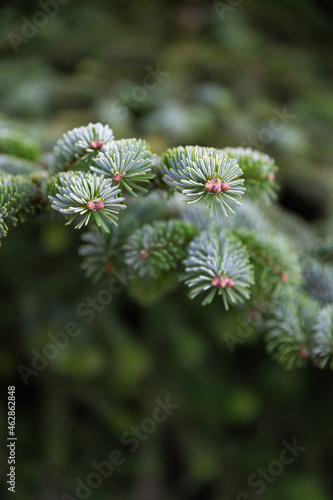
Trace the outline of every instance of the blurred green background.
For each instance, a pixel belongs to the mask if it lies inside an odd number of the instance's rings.
[[[88,497],[98,500],[245,500],[239,492],[269,500],[328,500],[333,498],[332,461],[332,374],[313,370],[286,372],[269,360],[255,332],[231,354],[225,342],[225,333],[235,333],[239,327],[237,310],[225,314],[218,300],[205,309],[188,300],[183,289],[153,306],[141,308],[125,292],[116,293],[88,325],[77,309],[89,297],[95,299],[106,284],[93,285],[84,278],[77,253],[81,235],[63,226],[63,221],[41,215],[11,231],[0,252],[1,337],[0,370],[4,401],[8,385],[17,385],[17,498],[21,500],[60,500],[65,492],[75,497],[76,477],[84,481],[94,470],[92,463],[105,461],[113,450],[120,450],[126,460]],[[61,3],[10,1],[0,9],[0,124],[26,130],[41,142],[45,155],[64,131],[97,120],[111,125],[117,138],[136,136],[148,139],[155,154],[172,145],[249,146],[273,155],[281,169],[278,178],[281,187],[279,203],[317,227],[318,234],[332,226],[332,133],[333,117],[332,2],[324,1],[235,0],[204,2],[70,0]],[[48,333],[63,332],[68,322],[76,322],[82,331],[25,386],[16,368],[21,364],[31,367],[32,348],[40,352],[49,341]],[[307,449],[259,495],[247,483],[249,476],[278,458],[284,442],[295,440]],[[167,397],[180,407],[153,431],[132,454],[120,437],[152,416],[158,398],[164,401]],[[4,437],[1,453],[2,486],[8,469]],[[0,436],[6,436],[6,405],[0,405]],[[39,15],[48,8],[51,15]]]

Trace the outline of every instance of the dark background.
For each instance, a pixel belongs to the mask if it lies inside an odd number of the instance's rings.
[[[84,278],[77,254],[81,234],[65,227],[62,220],[42,215],[12,230],[0,250],[1,349],[0,366],[4,402],[0,409],[0,435],[6,437],[6,386],[17,385],[17,499],[52,500],[67,492],[75,496],[76,478],[84,480],[93,470],[91,463],[106,460],[113,449],[121,450],[126,461],[90,495],[92,499],[179,500],[205,500],[236,499],[239,492],[247,491],[251,499],[326,500],[333,498],[332,465],[332,378],[330,373],[313,370],[286,372],[269,359],[255,332],[231,355],[224,340],[224,333],[238,330],[237,310],[224,315],[219,301],[204,309],[189,301],[183,288],[151,307],[140,307],[124,290],[88,324],[77,313],[78,305],[104,288],[106,283],[94,285]],[[156,154],[171,145],[187,144],[249,146],[273,155],[281,169],[279,203],[316,227],[319,235],[333,227],[331,215],[333,94],[332,89],[332,4],[328,1],[255,1],[199,2],[135,1],[92,2],[71,0],[14,51],[8,33],[23,36],[22,30],[42,8],[37,2],[8,2],[0,10],[0,125],[22,128],[40,141],[46,154],[61,134],[73,127],[96,121],[111,124],[117,138],[135,136],[147,139]],[[40,352],[49,341],[48,333],[62,332],[69,321],[77,322],[82,331],[25,387],[16,366],[31,366],[31,348]],[[295,440],[307,449],[259,495],[246,483],[249,476],[278,458],[284,442]],[[167,398],[180,407],[131,453],[120,442],[122,434],[152,415],[156,398]],[[146,76],[158,67],[165,74],[153,89],[145,88]],[[1,458],[1,485],[8,470],[4,437]]]

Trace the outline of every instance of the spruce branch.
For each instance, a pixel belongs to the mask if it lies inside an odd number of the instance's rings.
[[[266,213],[261,205],[250,200],[245,197],[242,201],[242,206],[238,208],[238,209],[233,217],[231,217],[224,221],[224,226],[225,226],[232,231],[240,227],[243,227],[248,230],[252,230],[256,232],[265,232],[271,234],[272,225],[271,225],[269,219],[268,221],[266,217]]]
[[[261,207],[259,204],[259,208],[264,212],[266,221],[269,226],[269,231],[270,233],[274,232],[275,235],[281,234],[288,239],[288,242],[298,254],[309,254],[313,249],[313,243],[317,238],[313,227],[309,226],[304,219],[294,213],[289,211],[277,204],[274,203],[269,206]]]
[[[247,148],[228,148],[221,150],[206,147],[190,146],[169,149],[160,159],[151,154],[147,142],[136,139],[114,140],[112,131],[108,125],[91,124],[70,130],[57,142],[52,156],[44,155],[41,162],[51,164],[48,171],[38,164],[39,147],[22,133],[7,129],[0,129],[0,238],[6,235],[11,224],[15,225],[37,206],[45,207],[48,197],[54,210],[65,215],[70,223],[78,218],[76,228],[95,222],[83,236],[79,253],[83,260],[81,266],[87,276],[95,281],[110,274],[128,285],[128,294],[143,305],[151,304],[176,288],[180,281],[186,281],[191,299],[202,293],[204,305],[210,303],[216,295],[220,295],[225,308],[242,303],[252,295],[252,307],[245,321],[252,322],[258,333],[264,332],[267,349],[278,362],[288,369],[304,366],[310,361],[320,368],[333,367],[333,316],[332,295],[333,269],[331,263],[321,264],[308,257],[323,250],[323,258],[331,258],[331,242],[313,244],[317,234],[308,225],[276,206],[264,207],[245,199],[233,217],[225,221],[223,229],[209,219],[222,211],[226,217],[233,212],[233,204],[240,205],[239,199],[245,192],[244,181],[251,199],[264,198],[267,203],[276,198],[275,174],[277,167],[269,156]],[[124,189],[136,197],[128,197],[129,208],[124,212]],[[151,190],[146,197],[136,196],[138,191],[148,192],[143,183]],[[313,296],[328,305],[323,310]],[[305,279],[305,293],[300,291],[303,284],[302,272]],[[260,311],[260,324],[256,315]]]
[[[280,293],[290,286],[297,287],[301,285],[302,281],[302,270],[298,258],[285,238],[280,235],[279,236],[269,235],[263,232],[252,231],[241,227],[233,230],[238,237],[246,248],[255,270],[255,276],[256,288],[262,293],[264,289],[267,295],[271,293]]]
[[[2,238],[6,236],[8,231],[8,227],[7,220],[11,218],[7,208],[9,202],[8,197],[6,193],[1,193],[0,198],[0,246],[1,244],[1,238]],[[1,189],[1,183],[0,185],[0,191]]]
[[[53,175],[58,172],[68,169],[85,169],[90,166],[93,158],[102,147],[106,143],[113,140],[114,135],[112,129],[107,125],[103,125],[100,123],[89,123],[88,125],[73,129],[65,133],[58,141],[54,147],[53,152],[53,157],[50,163],[50,170]]]
[[[122,272],[125,266],[124,251],[123,246],[126,241],[128,236],[132,234],[138,227],[138,220],[132,217],[122,217],[119,226],[114,228],[110,233],[102,233],[94,226],[88,231],[82,234],[82,241],[85,243],[79,247],[79,255],[84,259],[80,267],[85,271],[85,275],[96,283],[103,277],[111,274],[121,281]]]
[[[240,205],[236,198],[241,197],[244,193],[245,189],[242,185],[244,180],[240,178],[242,171],[235,160],[230,158],[223,152],[215,149],[196,146],[188,146],[168,149],[163,158],[163,162],[165,170],[165,175],[164,179],[166,183],[189,198],[188,204],[197,202],[203,199],[212,218],[213,212],[218,219],[218,208],[222,208],[224,214],[227,218],[229,213],[235,213],[229,204],[236,204]]]
[[[245,247],[230,233],[224,230],[220,230],[212,228],[208,231],[204,231],[192,241],[189,246],[188,255],[184,261],[185,267],[185,282],[191,289],[189,296],[192,298],[196,297],[199,293],[208,292],[201,305],[209,304],[213,299],[216,294],[221,295],[225,309],[228,310],[229,305],[239,304],[250,297],[249,289],[250,285],[254,283],[253,276],[253,267],[250,262]]]
[[[155,220],[163,220],[171,218],[175,218],[178,214],[174,208],[173,200],[168,199],[165,193],[159,190],[153,190],[145,196],[135,197],[128,198],[128,206],[134,218],[142,223],[147,223],[152,222]]]
[[[93,161],[94,165],[90,167],[91,170],[110,178],[136,197],[136,190],[147,192],[147,190],[137,183],[147,182],[155,176],[152,172],[153,162],[153,156],[146,141],[134,139],[125,139],[117,141],[113,141],[103,147],[101,151]]]
[[[110,230],[107,223],[110,222],[116,225],[117,216],[122,208],[126,208],[122,203],[125,199],[118,196],[120,191],[117,187],[113,186],[111,181],[95,174],[85,174],[81,172],[68,172],[61,173],[53,180],[53,187],[56,192],[55,196],[48,195],[54,209],[66,215],[71,215],[68,224],[78,217],[82,217],[80,221],[74,228],[80,228],[84,225],[88,224],[89,220],[93,219],[97,226],[104,232],[109,232]]]
[[[333,305],[331,304],[323,308],[319,313],[315,323],[314,330],[311,342],[312,355],[317,366],[322,369],[328,366],[333,370]]]
[[[236,160],[243,172],[243,178],[245,179],[246,193],[253,199],[263,198],[267,204],[270,204],[272,200],[277,200],[276,190],[280,188],[275,181],[275,175],[278,169],[273,159],[266,154],[257,151],[250,148],[244,148],[240,147],[234,148],[227,147],[222,150],[232,158]]]
[[[32,161],[14,156],[5,154],[0,154],[0,175],[7,175],[9,174],[14,176],[19,175],[30,175],[37,172],[42,171],[38,164]]]
[[[304,268],[305,288],[309,295],[310,295],[324,303],[333,303],[333,266],[330,264],[322,264],[318,262],[314,259],[306,259],[304,263]]]
[[[315,326],[319,311],[319,305],[315,301],[304,294],[296,294],[294,293],[277,301],[274,305],[272,315],[267,321],[265,327],[267,333],[265,337],[267,351],[271,354],[274,359],[284,366],[287,370],[306,366],[311,352],[311,337]]]
[[[160,221],[156,221],[151,224],[146,224],[141,228],[135,231],[124,246],[125,254],[125,260],[127,265],[138,271],[140,277],[147,276],[156,277],[163,271],[167,271],[176,267],[185,256],[187,245],[199,231],[195,225],[178,220],[169,220],[168,222]]]
[[[0,153],[14,156],[32,161],[37,161],[40,156],[40,149],[37,143],[29,136],[23,132],[6,128],[0,128]]]
[[[8,231],[8,223],[11,222],[15,225],[19,220],[24,222],[25,215],[33,211],[33,201],[36,195],[36,189],[33,183],[27,178],[20,176],[15,176],[7,175],[5,176],[0,176],[0,238],[5,237]]]

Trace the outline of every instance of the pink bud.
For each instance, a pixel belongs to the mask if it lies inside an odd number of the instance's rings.
[[[205,184],[205,189],[210,192],[214,194],[220,193],[222,189],[222,181],[216,178],[215,178],[208,180]]]
[[[141,250],[140,253],[140,259],[143,260],[147,258],[148,256],[147,252],[145,250]]]
[[[220,279],[218,276],[214,278],[213,279],[211,282],[212,286],[218,287],[220,283]]]
[[[95,210],[97,210],[98,211],[103,209],[104,207],[104,203],[101,199],[100,201],[95,202]]]
[[[113,177],[113,181],[118,182],[120,182],[122,179],[122,175],[120,173],[116,173]]]
[[[91,141],[90,143],[90,147],[95,150],[97,150],[101,149],[104,144],[104,142],[99,140],[94,140],[96,141]]]
[[[305,357],[306,359],[309,355],[309,352],[307,348],[303,346],[303,347],[300,348],[299,352],[299,356],[304,359]]]
[[[105,273],[110,274],[112,270],[112,266],[111,266],[110,262],[107,262],[105,266]]]
[[[225,182],[221,182],[221,189],[224,193],[225,192],[231,189],[229,185]]]
[[[249,310],[248,317],[249,319],[253,319],[258,315],[258,311],[254,309],[253,308],[250,312]]]
[[[220,288],[225,288],[228,284],[228,279],[225,278],[221,278],[220,281]]]

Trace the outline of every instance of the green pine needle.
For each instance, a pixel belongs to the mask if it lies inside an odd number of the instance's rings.
[[[283,365],[285,369],[301,368],[306,366],[310,357],[311,343],[311,338],[319,311],[319,306],[315,301],[304,295],[292,293],[288,296],[275,302],[272,308],[272,314],[266,323],[266,338],[265,336],[267,350],[276,361]]]
[[[67,224],[69,224],[78,217],[81,219],[75,228],[80,228],[88,223],[92,218],[102,232],[110,232],[108,224],[110,222],[117,225],[116,221],[120,210],[125,208],[123,202],[124,198],[118,196],[120,191],[117,187],[113,186],[110,180],[96,175],[71,172],[61,173],[54,179],[54,188],[56,192],[56,196],[48,195],[54,209],[64,214],[71,216]],[[95,204],[95,208],[89,208],[90,203]],[[98,204],[102,204],[103,208],[97,208]]]
[[[204,291],[208,293],[202,303],[204,305],[209,304],[213,299],[216,294],[221,295],[225,309],[228,310],[229,305],[234,305],[248,299],[250,295],[249,289],[250,285],[254,283],[253,276],[253,268],[250,263],[248,255],[245,249],[239,241],[229,233],[224,230],[220,230],[212,228],[208,231],[204,231],[192,241],[189,247],[187,258],[184,260],[185,268],[185,283],[191,288],[190,297],[193,298]]]
[[[141,228],[134,232],[124,247],[125,253],[125,260],[128,266],[138,271],[140,277],[147,276],[156,277],[163,271],[167,271],[177,266],[185,256],[187,246],[193,238],[199,232],[195,225],[178,220],[169,220],[168,222],[160,221],[156,221],[151,224],[146,224]]]
[[[220,208],[226,217],[234,211],[231,205],[240,205],[240,203],[236,198],[241,197],[245,191],[243,184],[244,180],[240,178],[242,171],[237,164],[237,162],[221,151],[211,148],[207,148],[196,146],[185,146],[168,150],[164,156],[163,161],[165,171],[165,175],[164,179],[166,183],[189,198],[187,204],[196,203],[203,199],[211,217],[214,213],[217,219]],[[217,188],[210,187],[209,182],[217,183]],[[223,191],[221,182],[226,187]]]
[[[91,165],[92,159],[98,152],[102,145],[113,140],[114,135],[112,129],[107,125],[103,125],[100,123],[89,123],[88,125],[73,129],[65,133],[58,141],[54,147],[53,152],[53,156],[50,162],[50,171],[53,175],[63,170],[69,169],[74,170],[79,168],[84,170]],[[99,141],[102,143],[96,145],[97,149],[95,149],[90,145],[95,141]]]
[[[316,363],[319,368],[324,368],[328,366],[333,370],[333,305],[331,304],[321,310],[315,323],[313,336],[311,340],[312,355]]]
[[[245,179],[246,193],[251,199],[256,200],[259,198],[263,198],[267,204],[270,204],[272,200],[276,200],[277,198],[276,192],[279,188],[275,181],[275,175],[278,169],[273,159],[266,154],[257,151],[250,148],[244,148],[240,147],[236,148],[231,148],[227,147],[222,150],[236,161],[243,172],[243,178]]]
[[[134,139],[124,139],[117,141],[113,141],[104,146],[98,156],[93,160],[94,166],[89,167],[93,171],[111,178],[118,183],[120,187],[124,187],[129,193],[136,196],[135,190],[146,192],[148,191],[137,183],[146,183],[155,176],[152,172],[153,162],[153,156],[146,141]]]

